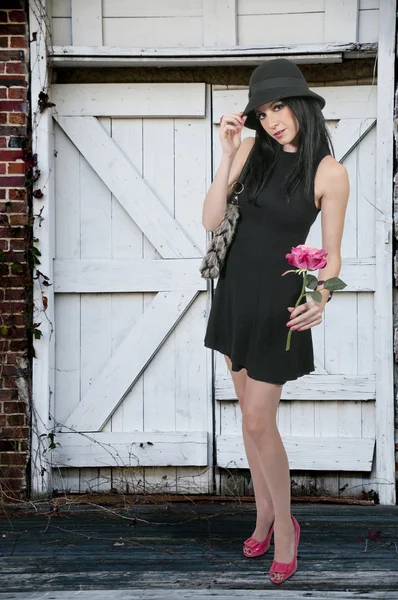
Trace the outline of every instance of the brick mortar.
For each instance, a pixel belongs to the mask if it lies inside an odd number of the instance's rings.
[[[27,326],[31,320],[29,312],[32,302],[32,285],[27,263],[31,234],[28,224],[31,209],[29,177],[31,171],[26,159],[30,151],[29,92],[28,15],[27,3],[16,0],[4,0],[0,12],[0,278],[0,481],[0,501],[9,502],[26,499],[28,495],[27,477],[30,433],[30,401],[26,391],[31,389],[30,343]]]

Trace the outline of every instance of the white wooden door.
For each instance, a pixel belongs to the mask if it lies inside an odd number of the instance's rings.
[[[77,491],[118,489],[127,492],[205,493],[211,491],[211,369],[203,342],[206,314],[206,283],[197,271],[206,245],[206,233],[201,224],[202,202],[208,186],[211,162],[211,123],[207,117],[205,84],[72,84],[52,87],[52,99],[55,104],[55,250],[54,273],[55,311],[55,389],[52,409],[58,445],[52,454],[55,488]]]
[[[375,334],[374,298],[375,293],[384,294],[384,289],[376,290],[375,264],[376,246],[375,168],[376,162],[376,87],[372,86],[322,87],[321,93],[327,99],[324,113],[333,136],[336,158],[344,164],[349,174],[351,190],[342,245],[342,265],[341,278],[348,284],[344,291],[336,294],[325,310],[323,324],[312,329],[316,369],[315,373],[285,384],[278,416],[278,425],[288,453],[290,466],[293,471],[327,471],[327,477],[322,477],[321,486],[332,495],[359,495],[362,490],[378,489],[378,484],[388,482],[380,460],[378,470],[374,459],[375,439],[375,403],[393,402],[393,397],[387,398],[381,393],[376,399]],[[241,418],[231,380],[222,355],[215,353],[215,398],[218,403],[216,429],[217,464],[227,470],[248,467],[241,435]],[[213,128],[215,167],[220,159],[220,145],[218,139],[219,117],[224,113],[241,111],[247,102],[247,89],[218,87],[213,91]],[[321,248],[321,219],[319,216],[310,233],[307,243]],[[380,432],[380,453],[384,452],[383,443],[383,432]],[[296,472],[294,478],[298,485],[305,483]],[[381,321],[376,335],[384,335]],[[392,349],[386,358],[393,364]],[[245,130],[245,136],[254,135],[249,130]],[[393,470],[386,474],[393,480]]]

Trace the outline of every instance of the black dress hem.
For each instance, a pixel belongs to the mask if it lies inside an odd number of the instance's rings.
[[[300,371],[294,376],[287,377],[287,379],[281,380],[271,379],[267,377],[266,378],[257,376],[252,372],[251,368],[245,365],[241,364],[237,365],[237,364],[233,362],[230,356],[230,352],[224,350],[219,347],[210,346],[205,343],[204,345],[209,349],[217,351],[222,354],[228,357],[232,364],[232,372],[238,372],[246,368],[247,374],[250,378],[254,380],[272,384],[277,385],[283,385],[287,383],[287,381],[294,381],[303,376],[313,373],[315,370],[315,365],[309,370]]]

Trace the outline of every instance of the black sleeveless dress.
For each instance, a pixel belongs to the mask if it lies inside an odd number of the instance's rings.
[[[248,202],[244,190],[239,197],[240,218],[235,237],[230,247],[215,290],[204,341],[206,347],[219,351],[230,358],[233,372],[246,368],[249,377],[260,381],[281,384],[314,371],[314,361],[311,329],[292,332],[290,351],[285,350],[286,340],[289,329],[286,325],[290,316],[288,306],[294,307],[302,288],[302,276],[292,273],[282,276],[285,271],[292,268],[285,257],[292,247],[305,243],[310,229],[321,210],[304,199],[303,186],[297,190],[289,204],[281,197],[281,183],[297,158],[297,153],[282,152],[266,185],[257,198],[256,204]],[[326,151],[318,156],[317,165],[330,152]]]

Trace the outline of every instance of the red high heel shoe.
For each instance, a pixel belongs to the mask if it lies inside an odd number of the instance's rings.
[[[268,551],[270,544],[273,531],[273,525],[272,525],[266,537],[263,541],[259,541],[252,537],[249,538],[244,542],[243,551],[244,556],[250,558],[256,557],[261,555]],[[246,553],[249,549],[250,553]]]
[[[293,559],[290,563],[283,563],[273,560],[270,571],[270,578],[273,583],[279,584],[281,583],[293,575],[297,569],[298,564],[297,561],[297,554],[300,535],[300,527],[297,521],[294,516],[291,516],[294,525],[295,533],[295,553]]]

